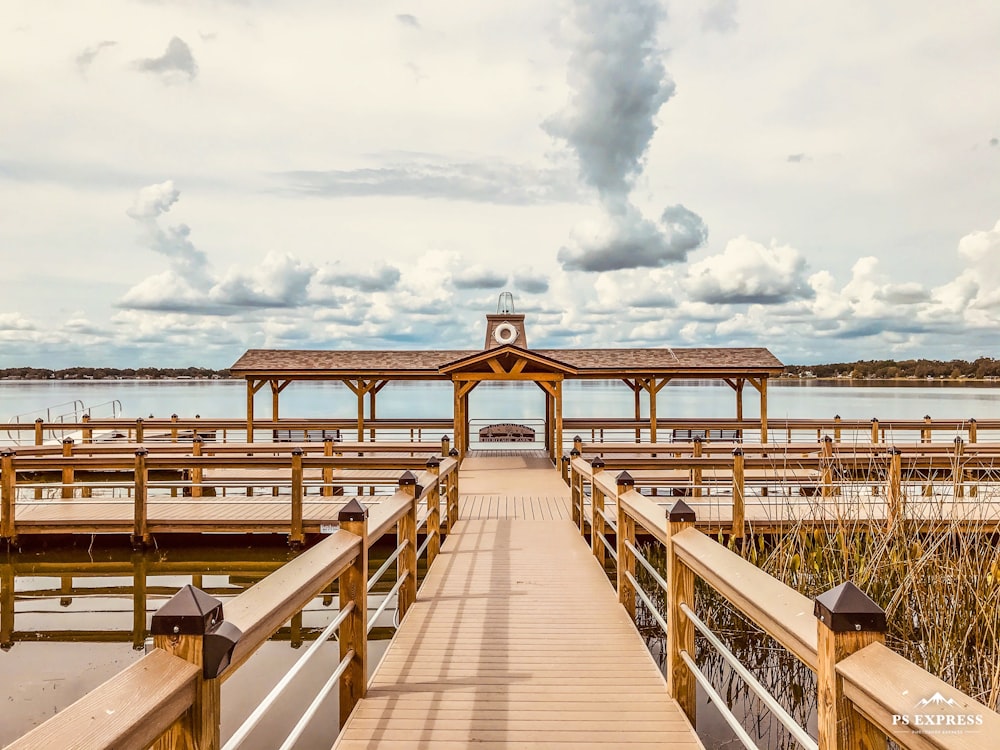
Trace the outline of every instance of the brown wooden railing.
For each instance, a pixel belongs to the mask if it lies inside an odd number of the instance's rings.
[[[588,484],[592,495],[590,518],[592,551],[603,565],[608,557],[614,559],[619,600],[635,621],[638,599],[666,631],[666,673],[669,689],[693,724],[696,718],[695,685],[699,681],[718,705],[725,703],[694,663],[696,629],[702,633],[756,693],[765,690],[697,616],[693,581],[697,576],[817,675],[818,740],[809,736],[771,695],[757,694],[802,747],[884,749],[889,738],[902,748],[985,749],[995,747],[1000,731],[1000,715],[884,646],[885,612],[848,582],[811,601],[695,528],[695,512],[681,499],[665,510],[652,499],[639,493],[628,471],[613,475],[597,459],[592,467],[580,459],[573,460],[573,499],[583,498]],[[666,553],[664,569],[656,570],[635,545],[640,531],[662,545]],[[658,606],[637,582],[636,567],[640,564],[659,588],[663,604]],[[753,747],[752,740],[731,713],[724,716],[736,733]],[[576,520],[583,527],[583,513]]]
[[[8,746],[8,750],[71,748],[94,750],[156,747],[162,750],[216,750],[220,747],[221,683],[228,679],[269,637],[313,599],[336,582],[339,591],[340,715],[341,725],[365,693],[367,674],[368,592],[368,549],[391,528],[397,527],[397,587],[401,620],[415,597],[417,580],[417,528],[426,525],[425,545],[430,566],[439,547],[442,530],[457,520],[457,461],[449,458],[431,460],[424,472],[402,474],[397,492],[367,509],[355,500],[340,510],[339,529],[224,605],[195,588],[187,586],[153,616],[154,649],[134,664]],[[442,503],[447,509],[447,521],[442,523]]]

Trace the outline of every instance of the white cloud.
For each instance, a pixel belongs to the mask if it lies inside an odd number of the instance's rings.
[[[806,263],[801,254],[793,247],[774,244],[766,246],[745,237],[739,237],[728,242],[723,252],[691,265],[687,276],[686,287],[692,299],[713,304],[754,303],[774,304],[812,296],[813,292],[805,277]]]

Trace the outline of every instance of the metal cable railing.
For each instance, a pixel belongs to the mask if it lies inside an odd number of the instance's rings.
[[[351,602],[341,610],[337,616],[284,675],[224,745],[222,750],[235,750],[240,747],[252,731],[259,723],[266,713],[295,677],[333,633],[340,626],[353,610],[355,605]],[[346,657],[338,669],[341,674],[350,660]],[[353,659],[353,651],[348,655]]]
[[[380,615],[384,612],[393,596],[397,595],[402,585],[410,575],[408,571],[398,578],[391,590],[386,594],[382,602],[368,621],[366,633],[370,633],[373,628],[375,623]]]

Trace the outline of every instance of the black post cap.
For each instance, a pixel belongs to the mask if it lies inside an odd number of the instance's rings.
[[[877,422],[879,421],[877,417],[874,417],[869,421],[873,422]]]
[[[930,420],[932,419],[930,415],[929,414],[925,414],[924,417],[925,420]]]
[[[703,437],[700,435],[695,435],[692,439],[693,444],[694,443],[698,443],[700,444],[704,442]]]
[[[178,419],[178,415],[176,413],[172,413],[174,414],[171,414],[171,419]]]
[[[848,581],[816,597],[814,607],[814,615],[833,632],[854,632],[859,631],[884,633],[888,629],[885,611],[881,608],[852,582]]]
[[[441,439],[443,440],[441,441],[446,441],[450,442],[451,440],[450,436],[448,435],[443,435]]]
[[[634,486],[635,482],[634,478],[626,471],[622,471],[616,478],[616,484],[619,486]]]
[[[334,442],[334,438],[329,435],[325,435],[323,441],[325,443],[332,443]]]
[[[43,423],[44,421],[44,419],[40,417],[38,418],[36,418],[35,423]]]
[[[574,442],[582,442],[582,437],[579,435],[575,435],[573,439]]]
[[[15,452],[8,448],[3,448],[5,449],[0,450],[0,457],[15,457]]]
[[[300,457],[305,454],[302,448],[297,446],[297,447],[293,448],[291,452],[292,457],[293,456]]]
[[[570,461],[570,457],[568,455],[564,454],[561,458],[562,463],[567,463]]]
[[[459,455],[459,451],[455,448],[451,448],[449,452],[449,456],[452,457],[458,457]]]
[[[824,442],[829,443],[833,442],[833,438],[829,435],[824,435],[823,440]]]
[[[399,486],[416,486],[416,477],[411,471],[405,471],[399,478],[398,482]]]
[[[224,619],[222,601],[189,584],[182,588],[151,617],[151,634],[156,635],[204,635],[217,623]]]
[[[977,423],[977,419],[974,417],[973,417],[968,420],[969,423]]]
[[[733,448],[732,455],[735,457],[744,455],[743,449],[739,447]]]
[[[439,458],[435,456],[431,456],[427,461],[425,465],[427,469],[439,468],[441,462]]]
[[[602,457],[598,456],[591,460],[591,464],[592,468],[598,468],[602,469],[606,466],[605,462]]]
[[[368,508],[359,502],[357,498],[353,498],[341,508],[338,514],[338,522],[359,522],[368,519]]]
[[[666,517],[668,521],[678,523],[683,522],[694,523],[696,519],[695,511],[682,500],[677,500],[666,512]]]
[[[63,439],[62,444],[65,445],[73,445],[74,441],[72,437],[67,437]]]
[[[570,451],[570,456],[574,458],[578,457],[582,454],[581,453],[578,449],[574,448]]]
[[[960,436],[956,436],[953,441],[956,445],[964,443],[964,439]]]
[[[841,419],[841,415],[837,414],[834,417],[835,420],[839,420]]]
[[[202,443],[204,441],[201,435],[200,435],[195,434],[192,440],[192,442]]]
[[[146,457],[149,453],[146,448],[140,448],[135,451],[134,455],[137,457]]]
[[[142,417],[138,417],[135,421],[140,424],[143,422],[143,418]]]
[[[888,450],[889,455],[901,455],[902,451],[899,447],[895,446],[891,446]]]

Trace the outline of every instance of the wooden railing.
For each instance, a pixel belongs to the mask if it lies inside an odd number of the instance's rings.
[[[690,497],[693,505],[708,503],[732,505],[732,520],[728,533],[742,537],[748,524],[746,512],[748,499],[778,507],[802,504],[816,505],[848,496],[857,500],[878,499],[885,504],[886,523],[906,519],[908,502],[932,498],[974,508],[987,506],[978,500],[995,500],[1000,492],[1000,444],[967,444],[960,438],[949,444],[925,444],[850,446],[826,438],[818,444],[794,444],[778,446],[688,443],[627,446],[628,450],[606,450],[607,445],[578,443],[587,453],[593,452],[617,470],[628,470],[639,486],[649,489],[650,493]],[[574,520],[580,520],[584,482],[588,482],[593,469],[576,448],[562,463],[563,478],[571,487]],[[1000,507],[989,517],[969,516],[969,522],[1000,522]]]
[[[618,599],[635,620],[638,598],[666,631],[666,673],[669,689],[693,724],[696,718],[695,683],[700,681],[716,704],[725,704],[694,663],[696,629],[702,632],[735,669],[746,671],[702,622],[695,611],[694,582],[697,576],[817,675],[818,742],[810,737],[769,694],[760,697],[803,747],[872,749],[886,746],[887,737],[903,748],[993,748],[1000,733],[1000,715],[884,646],[885,612],[848,582],[811,601],[693,527],[696,513],[680,499],[666,510],[635,490],[633,478],[626,471],[614,476],[596,460],[590,471],[583,471],[586,461],[574,460],[573,497],[586,493],[580,482],[591,484],[591,547],[602,565],[608,556],[615,560]],[[639,530],[662,544],[666,554],[664,569],[656,570],[635,545]],[[661,590],[662,611],[637,584],[636,566],[641,565]],[[752,740],[732,715],[723,713],[737,735],[753,748]],[[751,674],[744,677],[754,692],[764,689]]]
[[[119,491],[131,497],[132,520],[121,528],[107,526],[112,531],[129,531],[137,542],[148,542],[154,530],[148,515],[150,499],[168,499],[182,492],[193,499],[204,498],[218,490],[238,490],[251,494],[255,488],[263,488],[273,496],[284,497],[288,503],[288,535],[294,545],[304,542],[303,505],[310,490],[324,498],[343,493],[343,486],[386,485],[385,470],[424,469],[428,456],[448,447],[447,442],[428,444],[344,444],[327,441],[318,445],[258,444],[203,444],[197,440],[187,445],[134,444],[77,446],[68,440],[57,452],[48,447],[21,447],[0,451],[0,537],[13,540],[20,533],[60,530],[58,523],[49,523],[41,530],[26,523],[18,525],[17,510],[19,496],[29,491],[37,501],[45,491],[58,492],[62,499],[92,498],[95,491]],[[68,519],[64,531],[83,528],[78,519]],[[231,471],[231,475],[208,477],[207,472]],[[18,475],[32,474],[36,481],[19,480]],[[311,471],[317,478],[308,478]]]
[[[399,491],[368,509],[354,500],[340,511],[339,529],[249,589],[223,604],[188,585],[153,616],[154,649],[134,664],[8,746],[8,750],[75,748],[94,750],[156,747],[160,750],[216,750],[220,747],[221,683],[228,679],[275,631],[336,581],[339,592],[340,704],[341,726],[365,693],[367,677],[368,590],[368,549],[391,528],[397,527],[397,601],[401,620],[416,596],[418,552],[426,549],[430,566],[440,546],[441,529],[457,521],[457,463],[450,458],[432,460],[419,475],[407,471],[399,480]],[[419,551],[416,546],[418,527],[426,525],[425,543]],[[442,502],[447,509],[447,524],[442,524]]]

